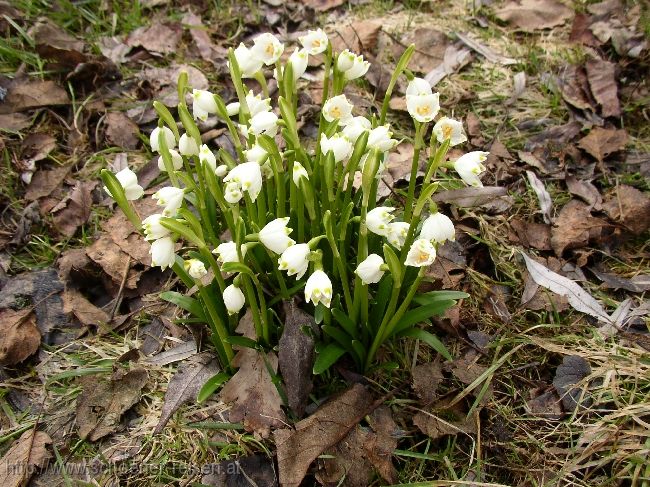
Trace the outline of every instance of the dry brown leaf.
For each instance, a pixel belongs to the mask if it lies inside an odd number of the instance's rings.
[[[581,66],[567,65],[563,70],[558,81],[562,97],[566,103],[580,110],[588,110],[595,111],[592,101],[591,94],[588,84],[589,84],[585,69]]]
[[[184,71],[188,73],[188,85],[195,89],[208,89],[209,85],[207,77],[201,71],[195,67],[187,64],[173,64],[168,67],[152,67],[140,70],[137,75],[139,79],[150,84],[152,88],[151,92],[151,96],[167,106],[176,106],[179,102],[178,97],[177,82],[180,72]],[[152,120],[157,118],[154,110],[152,111]],[[143,123],[142,119],[137,121]]]
[[[589,364],[583,357],[569,355],[564,357],[561,365],[556,369],[556,373],[553,381],[553,385],[561,399],[565,411],[572,413],[577,407],[588,407],[593,401],[591,397],[587,394],[583,394],[586,385],[575,386],[591,374],[591,369]]]
[[[106,124],[106,138],[109,143],[120,148],[133,150],[138,147],[140,140],[138,136],[140,132],[137,124],[130,119],[122,112],[110,112],[106,114],[105,122]]]
[[[165,24],[157,22],[152,25],[140,27],[129,34],[125,42],[129,47],[142,47],[151,53],[160,55],[171,54],[175,52],[182,35],[182,30],[178,24]]]
[[[546,224],[530,222],[515,218],[510,221],[510,224],[516,233],[516,238],[519,240],[520,244],[527,248],[531,247],[540,250],[551,250],[551,226]]]
[[[101,37],[97,43],[101,53],[104,56],[112,61],[117,65],[124,63],[127,59],[127,55],[132,48],[126,44],[119,38],[115,36],[111,37]]]
[[[576,12],[572,25],[569,41],[579,43],[589,46],[596,47],[600,45],[599,41],[590,30],[591,17],[581,12]]]
[[[20,131],[31,126],[33,119],[31,116],[20,113],[10,113],[6,114],[0,114],[0,126],[3,130],[12,131]]]
[[[606,157],[619,151],[623,150],[628,141],[628,137],[627,132],[623,129],[607,129],[599,127],[594,127],[586,136],[579,141],[578,146],[594,157],[598,161],[602,163]]]
[[[516,64],[520,61],[499,54],[495,52],[490,48],[472,37],[471,34],[463,34],[456,31],[455,35],[460,40],[468,47],[484,57],[488,61],[492,63],[506,65]]]
[[[9,88],[3,103],[0,103],[0,113],[8,113],[21,111],[48,106],[63,105],[67,105],[69,101],[68,93],[62,88],[52,81],[28,80],[15,80]]]
[[[52,22],[48,19],[39,21],[29,32],[36,45],[36,50],[43,59],[54,60],[61,64],[73,67],[85,61],[87,57],[83,52],[85,48],[85,43],[72,36]]]
[[[279,344],[278,357],[279,367],[286,389],[288,405],[298,417],[302,417],[310,394],[313,388],[313,377],[312,370],[315,358],[314,351],[315,339],[319,334],[319,329],[314,320],[313,316],[305,312],[298,307],[295,301],[282,303],[285,313],[284,328]],[[311,328],[311,333],[304,331],[304,328]]]
[[[277,448],[277,458],[279,470],[280,484],[284,487],[298,487],[303,480],[312,462],[327,449],[335,445],[349,433],[361,419],[373,411],[379,404],[373,401],[372,393],[361,384],[355,385],[324,404],[312,415],[296,424],[295,430],[283,429],[274,431],[274,437]]]
[[[447,407],[447,400],[426,411],[419,411],[413,418],[413,422],[422,432],[434,440],[449,435],[456,435],[460,433],[469,434],[477,434],[478,411],[474,409],[471,415],[467,418],[467,412],[463,410],[459,402],[451,407]]]
[[[71,313],[83,324],[87,326],[94,325],[98,325],[101,323],[106,323],[110,321],[110,317],[105,311],[91,303],[83,294],[77,290],[72,288],[67,288],[63,294],[63,310],[67,313]]]
[[[397,183],[410,180],[410,176],[414,154],[414,148],[413,144],[407,143],[401,143],[394,150],[389,153],[386,169],[391,175],[394,182]],[[424,176],[424,173],[423,169],[426,164],[426,159],[421,156],[417,176]]]
[[[381,23],[375,21],[365,20],[353,22],[341,28],[336,28],[329,35],[333,50],[339,52],[348,49],[356,53],[371,54],[374,50],[377,44],[379,33],[382,27]]]
[[[21,159],[17,165],[19,170],[22,172],[21,177],[23,181],[29,184],[36,169],[36,162],[44,159],[57,147],[56,139],[50,135],[42,133],[34,133],[26,137],[23,141],[21,148]]]
[[[463,383],[467,385],[471,384],[482,375],[483,375],[487,368],[478,364],[475,358],[469,354],[450,362],[445,363],[444,368],[446,371],[451,372],[453,376]],[[489,384],[482,398],[482,402],[487,401],[492,397],[493,391],[492,384]],[[476,393],[481,390],[481,388],[475,388]],[[488,381],[490,380],[488,376]]]
[[[148,372],[143,368],[135,368],[129,371],[118,370],[107,380],[101,380],[96,376],[86,376],[81,381],[83,390],[77,399],[77,423],[79,427],[79,438],[95,441],[119,429],[121,416],[140,400],[141,392],[148,379]]]
[[[264,438],[268,437],[272,428],[282,427],[285,423],[286,417],[282,409],[282,400],[269,372],[267,366],[276,374],[279,361],[273,352],[266,354],[250,348],[244,348],[238,352],[232,362],[232,366],[239,369],[223,388],[219,395],[222,402],[234,404],[229,412],[229,418],[231,422],[242,422],[247,431],[251,431]]]
[[[443,61],[436,67],[427,73],[424,77],[430,84],[432,87],[436,86],[439,82],[447,76],[457,72],[470,62],[472,57],[471,51],[463,46],[459,41],[447,47],[445,51]]]
[[[625,278],[613,273],[601,272],[595,269],[590,269],[603,283],[602,287],[612,289],[623,289],[637,293],[645,292],[650,290],[650,275],[646,274],[642,274],[636,275],[629,279]]]
[[[555,0],[523,0],[520,2],[510,1],[495,12],[496,17],[505,22],[512,24],[519,30],[526,32],[533,32],[537,30],[551,28],[563,24],[573,16],[574,10]]]
[[[414,30],[406,32],[402,40],[402,44],[394,43],[392,47],[393,57],[398,60],[407,45],[413,43],[416,45],[416,49],[411,58],[409,65],[409,69],[419,73],[427,73],[433,70],[443,62],[449,42],[447,35],[442,31],[427,27],[419,27]]]
[[[303,3],[308,6],[319,12],[322,12],[330,10],[340,6],[344,4],[348,0],[303,0]]]
[[[546,189],[543,182],[540,180],[534,172],[527,170],[526,172],[529,183],[536,195],[539,202],[542,215],[545,223],[551,223],[552,217],[552,201],[550,195]]]
[[[275,465],[272,457],[262,454],[256,454],[240,458],[235,458],[231,460],[225,460],[219,463],[206,465],[201,469],[204,474],[201,478],[201,485],[220,487],[278,487],[277,475],[275,471]]]
[[[53,442],[47,433],[30,428],[21,435],[14,443],[0,461],[0,484],[4,487],[22,487],[28,484],[29,480],[34,472],[38,469],[45,468],[51,456],[46,446]]]
[[[561,210],[554,223],[551,233],[551,245],[557,256],[560,257],[566,249],[570,249],[584,247],[593,239],[597,239],[600,235],[603,224],[602,220],[596,218],[591,215],[590,206],[578,200],[570,200]]]
[[[502,199],[507,198],[507,189],[503,187],[493,186],[488,186],[479,188],[471,187],[437,192],[432,196],[433,201],[437,202],[454,204],[461,207],[474,207],[494,204],[495,201]]]
[[[423,364],[417,366],[412,369],[412,384],[413,388],[424,406],[429,405],[439,398],[437,391],[439,387],[444,379],[441,363],[437,361]]]
[[[574,175],[566,175],[565,182],[570,193],[581,198],[595,210],[599,211],[602,207],[602,197],[596,187],[589,181],[583,180],[578,180]]]
[[[25,193],[25,199],[28,201],[33,201],[50,195],[55,189],[59,187],[72,168],[72,166],[57,166],[47,171],[38,171],[34,176]]]
[[[214,357],[211,353],[205,352],[193,356],[186,362],[181,365],[168,384],[166,392],[159,422],[154,430],[153,434],[159,434],[164,428],[171,417],[183,404],[196,401],[197,396],[206,381],[218,373],[220,369]]]
[[[187,359],[197,354],[197,346],[194,340],[183,342],[163,352],[144,360],[145,363],[161,367],[169,364]]]
[[[589,84],[593,97],[601,107],[601,115],[604,117],[619,117],[621,114],[621,109],[618,97],[618,90],[616,80],[616,64],[599,59],[591,59],[585,64]]]
[[[54,207],[51,211],[54,215],[53,219],[55,228],[62,234],[68,237],[72,237],[76,232],[79,227],[87,222],[91,214],[92,198],[92,191],[97,186],[97,181],[78,181],[67,197]]]
[[[0,310],[0,364],[5,365],[14,365],[23,361],[37,351],[40,345],[41,337],[38,327],[36,325],[36,317],[31,308],[27,308],[16,311],[12,309],[8,308]]]
[[[555,390],[549,390],[534,397],[526,402],[527,409],[535,416],[555,420],[559,420],[562,416],[563,412],[560,398]]]
[[[212,42],[208,33],[199,16],[192,12],[188,12],[184,16],[181,22],[189,27],[189,31],[202,59],[212,62],[216,62],[218,58],[224,58],[227,56],[227,52],[223,47],[217,46]]]
[[[604,210],[612,220],[623,225],[636,235],[640,235],[650,227],[650,197],[646,194],[633,187],[626,185],[620,185],[607,195],[606,200],[603,205]]]
[[[122,281],[129,258],[128,254],[122,251],[120,247],[108,236],[103,235],[85,250],[87,254],[94,262],[100,265],[105,272],[119,285]],[[135,289],[142,273],[134,269],[130,269],[125,284],[126,288],[131,289]]]

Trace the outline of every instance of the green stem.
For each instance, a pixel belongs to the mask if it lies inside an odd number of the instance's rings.
[[[415,122],[415,145],[408,190],[407,201],[405,207],[404,219],[408,221],[411,215],[414,197],[415,197],[415,192],[420,153],[423,143],[422,132],[424,125],[416,121]]]
[[[227,342],[228,332],[225,326],[221,320],[212,300],[214,298],[209,294],[204,286],[197,282],[197,286],[201,297],[208,311],[213,325],[213,331],[218,337],[218,341],[214,339],[212,340],[220,355],[225,355],[222,357],[223,365],[229,367],[234,355],[231,345]]]

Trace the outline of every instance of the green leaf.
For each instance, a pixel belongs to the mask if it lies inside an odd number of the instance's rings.
[[[340,345],[353,355],[354,351],[352,345],[352,339],[342,330],[336,327],[328,325],[324,325],[320,328],[324,331],[323,332],[332,338],[340,344]]]
[[[464,292],[456,291],[433,291],[427,293],[419,294],[414,297],[413,301],[418,304],[423,305],[441,301],[453,300],[457,300],[469,298],[470,295]]]
[[[187,133],[197,144],[200,148],[201,143],[202,143],[199,129],[194,121],[193,117],[189,113],[188,109],[183,101],[180,102],[178,106],[179,117],[184,128]]]
[[[384,316],[385,309],[388,304],[393,287],[393,280],[391,275],[385,275],[380,282],[378,290],[373,304],[370,311],[369,322],[375,334]]]
[[[358,340],[353,340],[352,342],[352,346],[355,352],[360,358],[361,363],[365,362],[366,356],[366,350],[362,343]]]
[[[434,335],[426,331],[419,328],[411,328],[400,332],[398,336],[405,337],[410,337],[418,339],[426,343],[448,360],[452,360],[453,358],[442,342]]]
[[[337,308],[331,309],[332,315],[335,319],[348,334],[353,338],[357,338],[357,329],[355,324],[353,320],[341,310]]]
[[[157,113],[167,126],[171,129],[174,134],[177,141],[178,141],[180,137],[176,122],[174,118],[169,110],[165,105],[158,101],[154,101],[153,106]]]
[[[200,390],[197,396],[198,403],[201,403],[208,399],[219,387],[230,379],[230,375],[224,372],[220,372],[209,379],[205,383]]]
[[[198,300],[174,291],[165,291],[160,294],[161,299],[169,302],[189,312],[196,317],[206,321],[206,317],[200,302]]]
[[[413,309],[403,315],[401,319],[393,329],[393,334],[396,334],[404,330],[435,316],[443,314],[445,310],[456,304],[455,301],[449,300],[436,302]]]
[[[313,374],[318,375],[330,368],[340,357],[346,353],[346,350],[336,344],[332,343],[324,348],[318,355],[313,368]]]
[[[394,286],[401,286],[402,278],[402,266],[401,262],[399,258],[388,244],[384,244],[383,249],[386,262],[389,267],[392,278],[394,282]]]
[[[224,341],[233,345],[240,346],[248,348],[257,349],[258,345],[256,341],[250,338],[243,336],[236,335],[232,335],[227,337]]]
[[[236,273],[241,273],[250,275],[254,275],[252,271],[249,267],[244,264],[237,262],[229,262],[222,264],[221,269],[223,272]]]
[[[177,233],[187,240],[193,243],[198,247],[204,247],[205,243],[189,228],[185,225],[179,221],[171,218],[166,218],[164,217],[160,219],[160,224],[173,232]]]

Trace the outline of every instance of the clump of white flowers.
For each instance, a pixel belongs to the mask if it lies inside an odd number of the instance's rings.
[[[305,33],[291,52],[274,34],[265,33],[229,51],[227,63],[238,98],[227,103],[217,93],[188,87],[186,73],[179,80],[178,117],[158,101],[154,105],[161,119],[149,138],[151,150],[158,153],[158,166],[170,181],[152,194],[160,210],[141,221],[131,202],[145,194],[134,173],[128,168],[114,174],[102,171],[105,188],[151,244],[151,265],[172,269],[187,287],[195,290],[191,299],[163,294],[212,328],[212,343],[223,365],[228,367],[232,358],[238,318],[248,306],[251,310],[256,334],[255,347],[275,347],[284,327],[275,308],[280,300],[298,299],[324,326],[323,341],[314,370],[319,374],[345,353],[364,371],[373,365],[379,346],[396,336],[418,337],[445,355],[446,350],[430,332],[418,327],[411,317],[443,313],[461,293],[440,298],[435,293],[419,294],[419,287],[428,266],[435,261],[438,247],[455,238],[454,224],[430,199],[440,184],[435,180],[439,170],[454,170],[465,184],[480,187],[487,153],[474,151],[447,162],[448,148],[467,141],[461,121],[442,116],[439,96],[426,80],[415,77],[406,69],[414,47],[406,49],[396,67],[378,117],[360,111],[345,94],[346,83],[366,75],[371,64],[361,55],[348,50],[335,54],[325,32],[319,29]],[[403,198],[397,194],[384,203],[377,203],[377,188],[390,162],[390,154],[402,139],[386,120],[388,104],[399,76],[407,75],[406,105],[415,127],[415,148],[408,190]],[[310,56],[324,57],[323,101],[316,140],[306,141],[297,123],[298,83],[308,68]],[[202,140],[197,123],[212,117],[225,124],[234,147],[233,153]],[[270,97],[266,82],[271,76],[277,80],[277,97]],[[261,91],[249,90],[243,82],[247,77],[258,81]],[[426,168],[419,194],[416,190],[417,170]],[[359,190],[351,183],[360,179]]]

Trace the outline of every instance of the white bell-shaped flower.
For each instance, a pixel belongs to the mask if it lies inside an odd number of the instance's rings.
[[[182,189],[170,186],[171,187],[164,187],[160,189],[152,195],[152,198],[156,200],[159,206],[164,206],[163,216],[168,217],[175,216],[183,201],[184,194],[184,190]]]
[[[145,240],[150,241],[155,240],[169,236],[171,232],[168,229],[161,225],[160,220],[163,216],[162,214],[153,214],[145,218],[142,222],[142,226],[145,236]]]
[[[389,224],[387,239],[389,243],[398,249],[401,249],[407,237],[410,224],[406,222],[393,222]]]
[[[406,266],[422,267],[431,265],[434,261],[436,257],[436,250],[433,244],[428,240],[420,238],[414,242],[408,252],[405,262]]]
[[[195,279],[200,279],[207,275],[207,271],[203,262],[197,259],[189,259],[184,262],[184,268],[191,277]]]
[[[439,212],[436,213],[432,214],[424,221],[421,229],[419,238],[431,241],[432,243],[441,244],[448,240],[455,241],[455,229],[453,223],[450,218]]]
[[[314,55],[320,54],[326,50],[329,42],[327,36],[323,30],[319,28],[320,29],[314,30],[309,30],[307,34],[298,38],[300,42],[309,54]]]
[[[274,113],[270,111],[268,112],[261,112],[252,117],[250,121],[250,132],[256,135],[259,135],[263,133],[273,137],[277,132],[278,116]]]
[[[181,155],[174,149],[170,149],[169,152],[171,156],[173,169],[176,171],[180,170],[183,166],[183,159]],[[159,155],[157,162],[158,167],[161,172],[166,172],[166,168],[164,162],[163,157]]]
[[[217,255],[217,262],[220,264],[231,262],[240,262],[239,257],[237,251],[236,243],[232,241],[227,241],[229,242],[224,242],[218,245],[212,252]],[[244,257],[247,251],[247,247],[244,243],[241,247],[242,258]]]
[[[433,120],[438,113],[440,108],[439,101],[439,93],[434,94],[418,95],[406,95],[407,106],[407,110],[412,117],[419,122],[429,122]]]
[[[337,58],[337,69],[341,72],[345,72],[351,69],[354,64],[355,59],[356,55],[348,49],[346,49],[340,53]]]
[[[269,66],[277,62],[284,50],[284,44],[279,41],[273,34],[267,33],[262,33],[253,40],[253,46],[250,51],[253,55],[262,60],[265,65]]]
[[[432,95],[432,88],[429,82],[422,78],[414,77],[409,83],[406,90],[406,95],[408,96],[417,95],[415,96],[428,95]]]
[[[353,106],[344,94],[342,94],[331,98],[326,101],[323,107],[323,116],[329,123],[337,119],[341,126],[347,125],[352,119],[352,110]]]
[[[198,105],[200,109],[210,114],[213,114],[217,112],[217,104],[214,97],[214,94],[206,90],[200,90],[194,89],[192,93],[192,99],[194,105]]]
[[[255,56],[250,49],[246,47],[242,42],[240,45],[234,50],[234,54],[241,73],[242,78],[249,78],[254,77],[257,72],[261,70],[264,61]]]
[[[371,254],[358,265],[355,272],[360,278],[363,284],[366,285],[379,282],[381,279],[385,271],[380,268],[385,263],[382,257],[374,253]]]
[[[240,184],[236,182],[230,182],[225,186],[224,193],[224,198],[228,203],[235,204],[239,202],[243,196],[242,188]]]
[[[299,187],[301,178],[309,179],[308,173],[302,164],[298,161],[294,161],[293,167],[292,178],[295,185]]]
[[[224,182],[229,183],[234,183],[238,184],[242,191],[247,191],[253,203],[255,201],[262,187],[262,176],[260,166],[257,162],[246,162],[233,168],[224,179]]]
[[[467,138],[463,130],[462,122],[446,117],[442,117],[437,121],[432,130],[438,141],[441,143],[448,139],[450,140],[450,146],[453,146],[466,142]]]
[[[321,134],[320,148],[323,154],[327,155],[330,151],[333,152],[335,161],[340,162],[349,158],[353,150],[353,146],[349,139],[343,133],[336,133],[329,140],[325,134]]]
[[[234,314],[240,311],[243,307],[245,303],[245,297],[241,289],[233,284],[231,284],[224,289],[223,294],[223,300],[227,310],[228,314]]]
[[[179,151],[181,155],[188,156],[194,156],[199,154],[199,148],[195,140],[186,133],[180,136],[178,145]]]
[[[271,107],[271,102],[270,98],[262,98],[262,95],[260,94],[255,95],[251,89],[246,96],[246,103],[248,107],[251,117],[253,117],[259,113],[270,111]]]
[[[352,66],[344,72],[344,78],[347,80],[353,80],[365,75],[370,67],[370,63],[364,59],[362,55],[358,55],[354,57]]]
[[[376,207],[367,213],[366,218],[366,227],[372,232],[378,235],[387,236],[389,231],[389,224],[394,218],[393,212],[395,208],[391,207]]]
[[[239,114],[240,110],[240,102],[233,102],[226,105],[226,112],[229,117],[232,117]]]
[[[308,64],[308,53],[306,49],[300,49],[296,48],[289,58],[287,62],[291,63],[293,72],[294,82],[298,80],[305,72],[307,68]]]
[[[200,148],[199,155],[199,159],[201,163],[209,166],[214,173],[216,170],[216,157],[215,155],[206,144],[202,144]]]
[[[174,265],[175,261],[174,243],[170,237],[164,237],[154,241],[151,245],[150,251],[152,266],[159,266],[163,270]]]
[[[331,280],[329,278],[322,270],[316,270],[311,274],[306,283],[305,288],[305,298],[307,302],[311,302],[315,305],[322,304],[329,308],[330,306],[333,293]]]
[[[286,227],[290,220],[287,216],[283,218],[277,218],[266,224],[259,232],[259,239],[264,246],[275,253],[281,254],[289,247],[295,244],[295,241],[289,237],[293,229]]]
[[[138,183],[137,175],[127,167],[116,173],[115,176],[123,189],[127,200],[136,200],[142,197],[144,193],[144,189]],[[104,186],[104,190],[113,198],[113,196],[108,189]]]
[[[486,169],[482,163],[486,160],[489,153],[481,151],[474,151],[463,155],[454,162],[454,167],[456,171],[467,185],[475,187],[482,187],[483,185],[479,177]]]
[[[281,255],[278,261],[280,271],[287,271],[288,276],[296,275],[296,279],[301,279],[307,270],[309,262],[308,257],[311,252],[307,243],[290,245]]]
[[[367,147],[370,149],[375,149],[383,152],[387,152],[396,146],[399,141],[391,138],[393,133],[389,128],[388,124],[379,126],[369,131]]]
[[[345,136],[354,144],[363,132],[371,130],[371,122],[366,118],[362,116],[357,116],[352,118],[342,131]]]
[[[150,142],[151,150],[155,152],[160,152],[159,141],[159,134],[162,129],[166,142],[168,148],[171,149],[175,148],[176,144],[176,140],[174,134],[171,129],[165,126],[154,128],[150,135]]]
[[[247,161],[253,161],[259,164],[263,163],[267,156],[267,151],[258,144],[256,142],[251,148],[243,151]]]
[[[215,170],[215,175],[220,178],[223,178],[228,172],[228,166],[224,164],[220,164]]]

